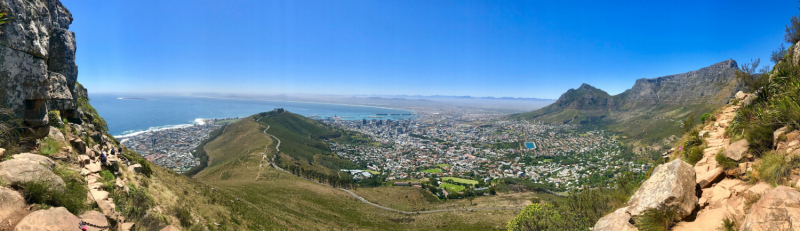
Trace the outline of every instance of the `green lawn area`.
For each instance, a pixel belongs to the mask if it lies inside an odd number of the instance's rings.
[[[438,164],[434,166],[442,168],[445,167],[450,167],[450,165],[448,164]]]
[[[381,173],[373,170],[364,170],[374,175],[379,174]]]
[[[442,180],[444,182],[448,180],[452,180],[455,182],[466,184],[470,184],[473,185],[478,184],[478,181],[466,179],[459,178],[453,177],[443,177]]]
[[[442,171],[442,170],[438,168],[433,168],[435,169],[429,169],[422,171],[425,173],[441,173]]]
[[[440,187],[445,189],[449,191],[450,192],[459,192],[464,190],[465,188],[464,186],[451,184],[447,183],[442,183],[441,182]]]

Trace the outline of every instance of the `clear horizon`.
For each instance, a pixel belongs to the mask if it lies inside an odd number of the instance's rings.
[[[556,99],[568,89],[587,83],[614,95],[631,87],[636,79],[657,77],[696,70],[731,58],[741,64],[757,58],[768,64],[768,55],[783,42],[784,26],[798,11],[796,1],[773,1],[756,4],[740,1],[623,2],[610,4],[587,1],[564,3],[457,1],[418,2],[414,1],[383,2],[359,1],[239,1],[231,2],[209,1],[127,1],[91,2],[66,0],[62,3],[72,12],[74,19],[70,29],[76,33],[79,81],[94,93],[130,92],[135,93],[175,93],[206,92],[248,94],[413,95],[436,95]]]

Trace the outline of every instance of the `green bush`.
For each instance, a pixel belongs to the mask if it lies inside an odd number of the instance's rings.
[[[723,220],[722,226],[718,228],[718,230],[725,231],[737,231],[739,230],[739,226],[737,220],[734,218],[730,216],[726,216]]]
[[[684,151],[682,155],[683,156],[683,160],[692,165],[694,165],[701,160],[704,156],[704,147],[702,146],[691,146]]]
[[[153,171],[151,167],[150,162],[145,159],[141,158],[139,159],[138,159],[135,161],[141,165],[142,165],[142,174],[143,174],[148,177],[149,177],[152,175]]]
[[[65,183],[66,188],[62,190],[53,188],[52,185],[44,181],[32,181],[14,186],[21,190],[27,204],[38,204],[55,207],[64,207],[74,214],[80,214],[87,210],[88,206],[86,203],[88,190],[85,183],[79,177],[75,177],[72,171],[53,171],[61,176]]]
[[[679,218],[677,214],[664,205],[661,205],[656,208],[651,208],[644,211],[636,220],[635,226],[640,230],[645,231],[665,231],[669,229]]]
[[[114,175],[109,171],[108,170],[104,170],[99,173],[101,177],[100,181],[104,184],[104,189],[110,192],[114,189],[116,183],[116,179]]]
[[[176,207],[174,210],[175,215],[179,220],[182,227],[188,228],[192,226],[192,219],[191,213],[188,208],[184,207]]]
[[[707,122],[711,115],[710,113],[703,113],[705,114],[701,115],[700,120],[701,118],[701,123],[704,124],[705,124],[706,120]]]
[[[766,126],[760,126],[753,124],[745,132],[745,138],[748,142],[750,151],[758,156],[772,149],[773,139],[773,128]]]
[[[717,155],[716,153],[715,159],[719,165],[723,167],[723,169],[728,170],[732,169],[737,168],[739,163],[729,158],[723,154],[723,151],[720,151]]]
[[[39,149],[40,154],[45,155],[49,155],[57,153],[61,148],[62,147],[61,143],[49,137],[46,137],[40,141],[40,151]]]
[[[787,162],[784,154],[777,153],[773,152],[766,152],[762,157],[762,162],[757,168],[759,174],[759,178],[763,181],[770,183],[774,185],[778,185],[784,183],[788,178],[791,174],[791,170],[797,167],[800,162],[800,158],[793,157]]]
[[[574,192],[559,202],[546,203],[542,202],[532,204],[525,208],[519,215],[509,222],[506,226],[508,230],[586,230],[593,226],[601,217],[617,208],[622,207],[636,190],[642,177],[637,177],[630,173],[624,173],[615,179],[615,188],[586,190],[581,192]]]

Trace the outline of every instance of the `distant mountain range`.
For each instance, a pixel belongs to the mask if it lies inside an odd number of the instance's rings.
[[[582,124],[619,132],[624,136],[653,143],[678,133],[681,119],[693,114],[698,117],[703,113],[708,112],[725,104],[740,88],[735,76],[738,66],[735,60],[727,60],[695,71],[649,79],[638,79],[631,88],[617,95],[613,95],[584,83],[579,88],[568,90],[554,103],[546,107],[530,112],[512,115],[511,118],[542,121],[551,123]]]

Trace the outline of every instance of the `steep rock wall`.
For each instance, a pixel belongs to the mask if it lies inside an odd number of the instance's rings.
[[[76,85],[78,70],[75,61],[76,42],[74,33],[68,30],[73,19],[71,13],[57,0],[0,0],[0,12],[7,12],[10,18],[9,23],[0,25],[0,107],[11,109],[13,115],[24,120],[26,125],[34,128],[46,126],[48,122],[47,113],[50,110],[59,110],[68,115],[75,115],[77,104]]]

